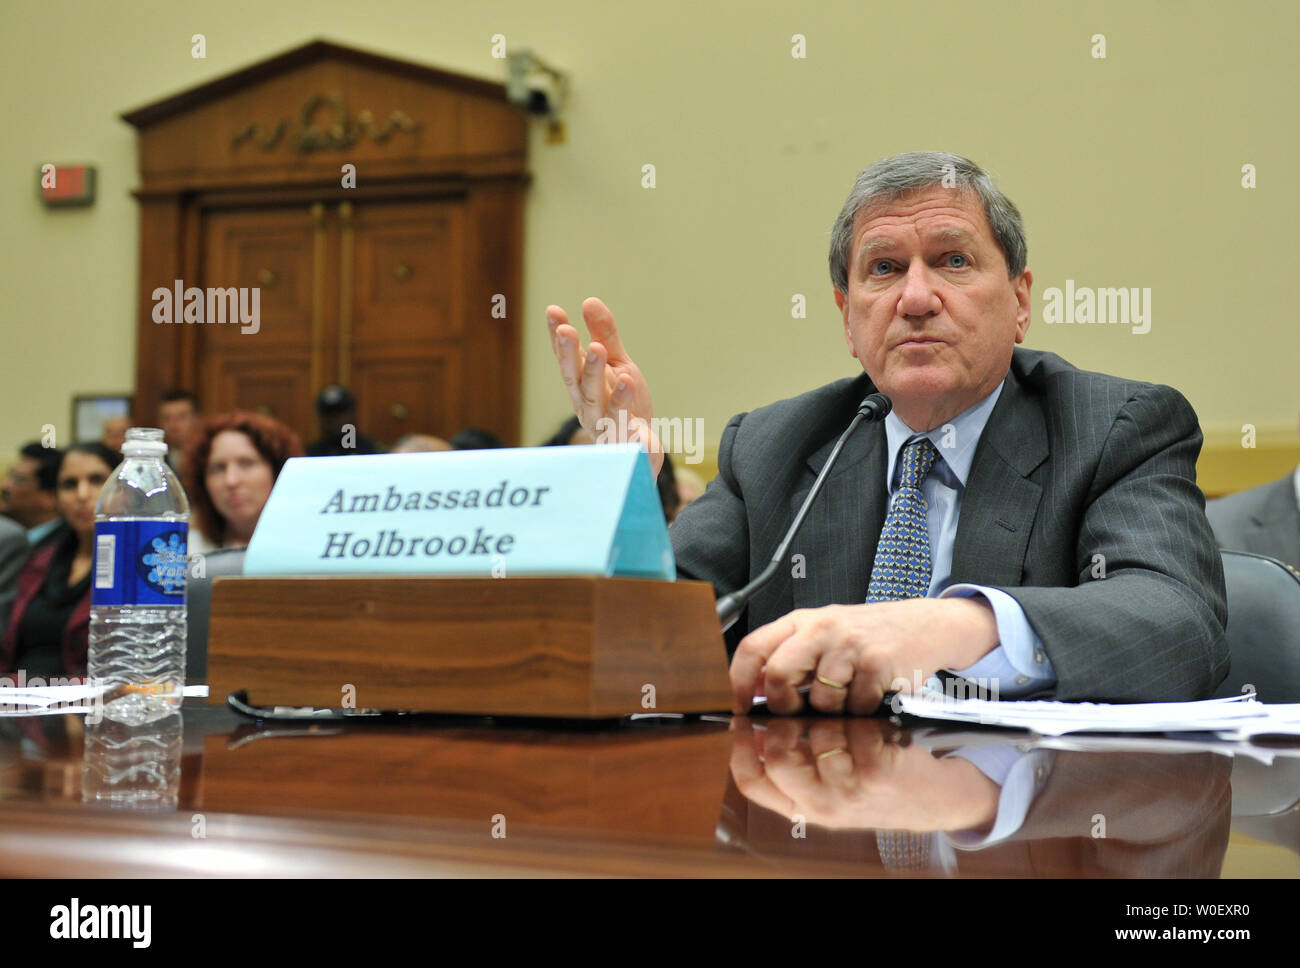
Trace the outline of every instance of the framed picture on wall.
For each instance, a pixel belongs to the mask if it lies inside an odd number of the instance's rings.
[[[132,400],[131,395],[119,393],[78,394],[72,398],[72,442],[98,441],[103,433],[105,423],[112,418],[124,417],[130,420]]]

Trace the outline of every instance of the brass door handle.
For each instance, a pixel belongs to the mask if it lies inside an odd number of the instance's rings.
[[[391,410],[393,417],[399,420],[405,420],[410,412],[404,404],[398,403],[393,405]]]
[[[412,270],[410,266],[404,263],[399,263],[394,269],[394,274],[397,279],[404,282],[410,278],[412,274]]]
[[[258,273],[258,279],[262,286],[271,287],[278,281],[278,277],[274,270],[267,268],[261,268]]]

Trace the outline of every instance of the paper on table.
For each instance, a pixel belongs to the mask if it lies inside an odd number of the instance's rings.
[[[64,685],[60,686],[0,688],[0,717],[6,717],[88,712],[93,708],[92,700],[104,694],[110,687],[99,685]],[[184,686],[183,697],[207,697],[209,693],[208,685]]]
[[[902,711],[918,717],[1026,729],[1042,735],[1062,735],[1075,732],[1208,732],[1237,734],[1267,724],[1260,732],[1290,732],[1300,734],[1300,717],[1293,713],[1274,716],[1269,710],[1294,710],[1288,706],[1271,706],[1255,701],[1251,694],[1220,699],[1177,703],[1110,704],[1043,701],[1000,701],[952,698],[933,690],[923,689],[915,695],[899,694],[898,699]]]
[[[1278,757],[1300,756],[1300,749],[1281,749],[1257,746],[1247,742],[1221,740],[1218,734],[1188,733],[1177,736],[1150,736],[1075,734],[1068,736],[1041,736],[1032,744],[1034,749],[1047,749],[1070,752],[1113,752],[1175,754],[1208,753],[1232,758],[1244,756],[1270,767]]]
[[[1260,746],[1247,741],[1222,739],[1214,733],[1180,733],[1175,735],[1078,733],[1064,736],[1019,735],[983,728],[964,729],[945,724],[917,727],[912,734],[912,743],[939,755],[962,749],[1010,745],[1022,753],[1038,750],[1074,752],[1106,752],[1171,754],[1208,753],[1233,758],[1243,755],[1264,765],[1272,765],[1277,758],[1300,757],[1300,746]]]
[[[1221,730],[1216,734],[1222,739],[1234,740],[1239,739],[1248,739],[1263,735],[1281,735],[1300,736],[1300,704],[1260,704],[1267,710],[1268,716],[1243,721],[1228,730]]]

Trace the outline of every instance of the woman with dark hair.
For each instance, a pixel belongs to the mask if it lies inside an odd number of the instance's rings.
[[[591,444],[595,443],[595,436],[581,426],[578,416],[571,416],[563,422],[552,436],[543,442],[540,446],[562,446]]]
[[[303,448],[299,437],[291,428],[271,418],[244,410],[208,418],[187,452],[185,485],[191,505],[189,551],[201,553],[219,548],[243,547],[248,544],[276,479],[288,458],[303,456]]]
[[[74,444],[62,454],[56,478],[56,503],[65,525],[32,553],[18,579],[18,594],[0,645],[0,674],[8,675],[21,668],[28,678],[84,677],[86,672],[91,585],[94,557],[95,510],[102,488],[122,459],[120,454],[97,442]]]
[[[468,450],[504,448],[505,444],[492,432],[481,428],[469,427],[458,432],[450,441],[451,448],[455,450]]]

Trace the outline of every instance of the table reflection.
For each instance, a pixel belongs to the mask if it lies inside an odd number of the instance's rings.
[[[1215,877],[1221,872],[1231,824],[1233,758],[1210,752],[1148,752],[1122,748],[1088,749],[1086,740],[1071,739],[1076,749],[1054,749],[1055,741],[1036,741],[1023,734],[900,729],[883,719],[752,720],[735,719],[730,782],[718,838],[730,850],[783,858],[832,857],[882,873],[944,875]]]
[[[329,840],[328,824],[345,824],[380,864],[418,844],[427,857],[500,850],[492,831],[508,829],[511,845],[531,844],[541,869],[671,873],[971,876],[1218,876],[1227,872],[1300,870],[1300,749],[1199,743],[1194,739],[1107,736],[1042,739],[1023,732],[896,724],[886,719],[751,718],[572,725],[429,717],[405,726],[342,723],[254,724],[218,707],[201,705],[142,728],[61,716],[0,720],[0,811],[57,819],[60,837],[94,836],[110,818],[138,817],[166,837],[184,829],[194,814],[209,817],[209,831],[248,831],[251,821],[279,824],[267,843],[295,828]]]
[[[177,808],[181,774],[183,722],[180,712],[144,724],[130,725],[104,718],[94,724],[87,722],[83,740],[82,797],[83,803],[110,807],[167,810]]]

